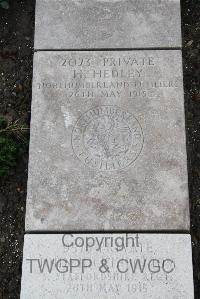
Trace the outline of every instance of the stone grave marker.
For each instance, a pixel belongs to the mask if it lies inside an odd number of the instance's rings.
[[[94,299],[134,299],[193,299],[192,263],[191,258],[191,241],[189,235],[167,234],[85,234],[78,235],[45,234],[27,234],[25,238],[21,299],[34,299],[38,298],[49,299]]]
[[[86,51],[36,52],[34,59],[34,70],[29,171],[26,219],[26,229],[30,231],[45,230],[63,231],[70,230],[168,230],[189,230],[187,173],[185,139],[185,128],[181,54],[180,50],[168,51],[160,50],[146,51]]]
[[[181,31],[180,0],[100,0],[61,0],[57,1],[53,0],[37,0],[36,5],[35,44],[35,49],[73,49],[132,48],[150,48],[181,47]]]
[[[26,231],[24,247],[21,295],[21,299],[125,299],[194,299],[193,290],[191,244],[190,234],[182,234],[189,231],[189,209],[182,64],[180,0],[36,0],[35,44],[30,149],[26,218]],[[181,234],[170,234],[170,231],[183,232]]]

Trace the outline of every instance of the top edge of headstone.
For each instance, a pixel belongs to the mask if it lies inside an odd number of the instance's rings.
[[[118,49],[173,48],[178,48],[182,46],[181,27],[180,0],[109,0],[61,0],[57,1],[53,0],[36,0],[36,7],[35,38],[35,50],[47,50],[63,49],[67,50],[78,49]]]

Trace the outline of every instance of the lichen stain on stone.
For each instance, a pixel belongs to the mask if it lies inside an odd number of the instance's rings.
[[[44,201],[41,201],[40,204],[37,204],[37,207],[35,207],[33,215],[33,217],[37,219],[41,219],[42,224],[45,220],[46,219],[48,219],[50,214],[55,212],[55,208],[56,210],[59,206],[59,209],[60,209],[65,212],[67,212],[66,216],[68,214],[69,214],[72,209],[72,205],[70,202],[62,201],[59,202],[59,205],[57,203],[53,204],[50,204]]]
[[[115,181],[115,185],[104,182],[101,184],[97,186],[92,187],[89,192],[88,194],[90,198],[95,199],[103,204],[104,204],[109,207],[122,207],[123,205],[127,205],[127,204],[130,200],[130,187],[124,183],[122,179],[117,185]]]

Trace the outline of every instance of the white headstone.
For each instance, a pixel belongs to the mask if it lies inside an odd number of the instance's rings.
[[[89,49],[93,48],[98,49],[107,48],[111,49],[118,48],[146,48],[181,47],[181,29],[180,6],[180,0],[97,0],[36,0],[36,7],[35,42],[35,49]]]
[[[193,293],[191,243],[189,235],[163,234],[91,234],[71,235],[53,234],[47,235],[43,234],[25,235],[22,282],[21,295],[21,299],[84,299],[161,299],[194,299]]]
[[[124,230],[128,229],[141,230],[189,230],[189,219],[187,175],[187,160],[186,155],[184,105],[182,77],[182,60],[180,51],[149,51],[99,51],[39,52],[35,53],[34,68],[31,132],[26,221],[26,231],[47,230],[63,231],[70,230]]]

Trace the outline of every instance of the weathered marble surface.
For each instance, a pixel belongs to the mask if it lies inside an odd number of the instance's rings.
[[[183,230],[189,230],[188,196],[184,117],[184,105],[182,79],[182,60],[180,51],[149,51],[127,51],[37,52],[34,58],[34,71],[29,172],[27,201],[26,224],[26,231],[49,230],[61,231],[72,230]]]
[[[193,291],[191,241],[189,235],[167,234],[142,234],[136,235],[132,234],[124,235],[99,234],[87,235],[83,234],[70,236],[69,235],[43,234],[25,235],[21,295],[21,299],[34,299],[38,298],[47,299],[116,299],[180,299],[194,299]],[[102,259],[107,260],[106,269],[102,264]],[[89,246],[86,251],[86,239]],[[111,239],[114,245],[111,247]],[[47,268],[47,262],[49,266],[49,271]],[[72,247],[67,246],[73,243]],[[77,247],[76,244],[84,247]]]
[[[85,0],[37,0],[36,7],[35,44],[35,49],[66,49],[117,48],[137,48],[166,47],[181,47],[181,31],[180,0]]]

